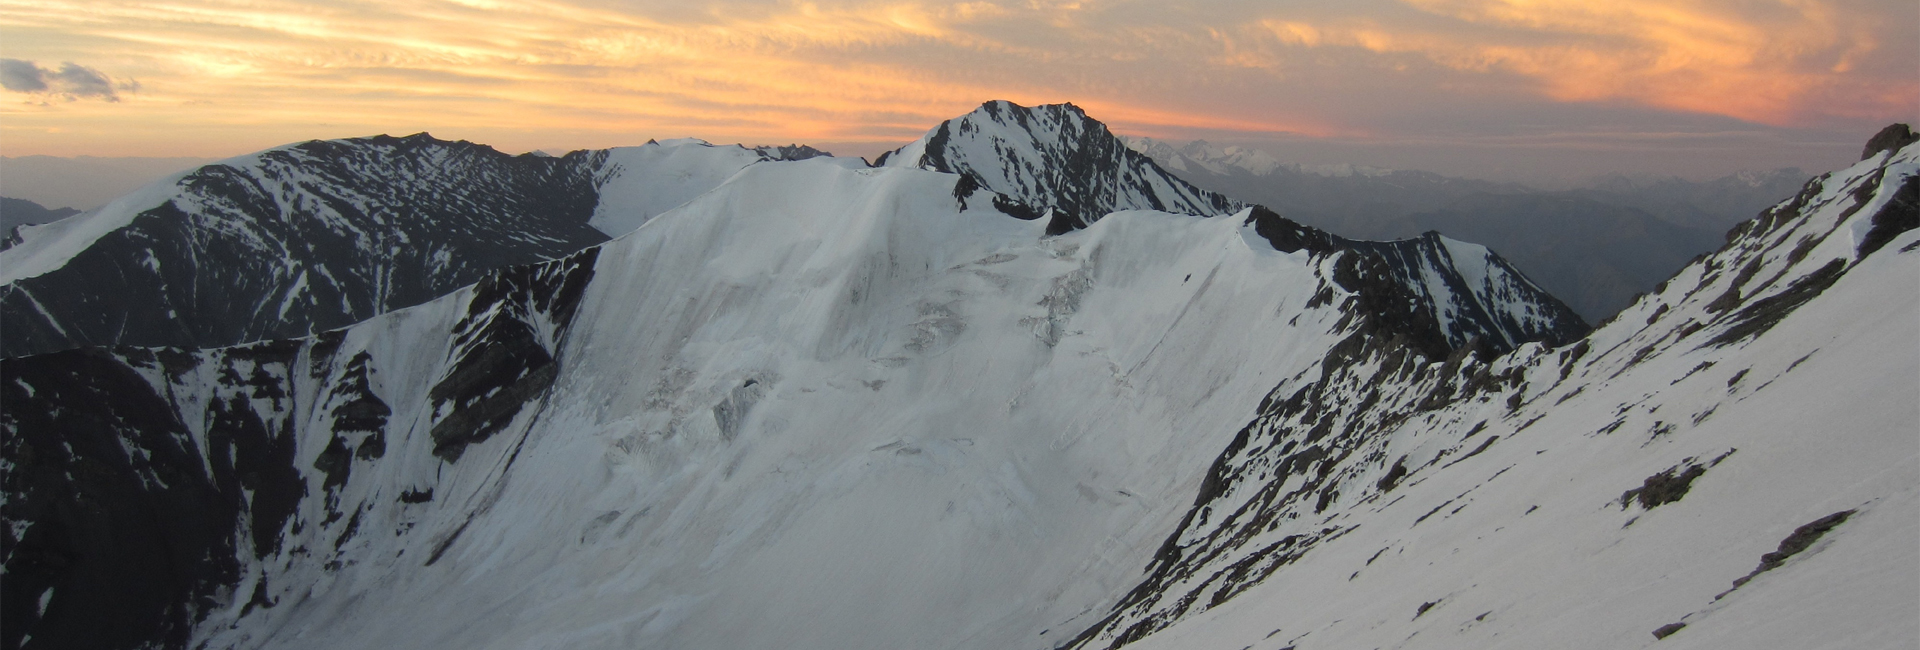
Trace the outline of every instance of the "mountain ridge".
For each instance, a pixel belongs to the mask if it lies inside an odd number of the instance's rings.
[[[291,144],[168,177],[91,213],[54,225],[23,228],[22,242],[0,253],[5,272],[0,290],[0,356],[15,356],[84,345],[215,346],[297,335],[346,325],[389,310],[417,304],[473,282],[490,269],[562,257],[637,227],[650,217],[707,191],[750,163],[813,158],[824,153],[807,147],[716,147],[698,140],[568,154],[564,156],[512,155],[464,141],[441,141],[425,133]]]
[[[870,627],[875,610],[901,621],[929,621],[927,601],[867,600],[807,611],[809,600],[774,596],[807,588],[810,565],[857,577],[879,567],[943,584],[968,614],[946,626],[882,625],[885,634],[911,646],[966,634],[1000,637],[1098,597],[1098,585],[1125,579],[1155,523],[1176,512],[1219,434],[1265,390],[1265,376],[1332,342],[1332,333],[1371,327],[1448,350],[1489,324],[1444,325],[1473,294],[1516,285],[1484,250],[1437,239],[1372,250],[1251,209],[1214,218],[1124,209],[1052,237],[1043,222],[1009,217],[997,191],[964,192],[965,175],[819,159],[742,166],[690,200],[649,217],[582,208],[577,220],[632,226],[624,235],[561,259],[497,269],[443,296],[319,335],[205,349],[94,347],[0,361],[7,492],[7,627],[42,643],[235,647],[298,644],[511,644],[534,632],[610,644],[616,637],[403,614],[428,592],[474,596],[459,608],[500,606],[516,589],[451,589],[440,580],[602,580],[572,571],[630,557],[621,539],[657,547],[635,570],[652,577],[617,588],[648,620],[679,607],[681,623],[620,633],[661,643],[747,645],[794,636],[793,621],[829,620],[795,642],[831,645],[832,630]],[[179,573],[133,572],[86,549],[119,546],[181,553]],[[600,192],[614,194],[604,174],[644,174],[646,157],[712,152],[664,144],[606,154]],[[1074,591],[1061,605],[965,595],[981,590]],[[509,546],[554,559],[495,565],[482,556]],[[965,562],[925,562],[911,550],[938,543]],[[726,605],[679,605],[682,590],[709,590]],[[840,530],[871,530],[872,543],[818,543]],[[769,612],[762,625],[739,625],[729,607]],[[1085,564],[1077,549],[1107,543],[1109,560]],[[1509,324],[1516,336],[1533,336],[1552,320]],[[1027,554],[1032,539],[1057,540],[1052,552]],[[775,559],[798,553],[812,559],[783,570]],[[1541,305],[1520,293],[1502,299],[1539,312]],[[954,503],[929,511],[919,501],[938,496]],[[97,407],[134,403],[138,417]],[[1057,510],[1090,497],[1098,508]],[[594,612],[608,605],[561,598]]]
[[[1298,588],[1293,566],[1359,527],[1339,524],[1354,513],[1380,514],[1406,496],[1388,499],[1397,487],[1431,479],[1499,444],[1511,449],[1536,424],[1584,402],[1610,409],[1614,421],[1560,438],[1609,437],[1617,431],[1641,431],[1642,447],[1704,434],[1690,432],[1716,417],[1761,408],[1737,404],[1774,383],[1741,383],[1755,365],[1770,365],[1783,376],[1820,350],[1766,358],[1742,353],[1747,345],[1838,284],[1901,233],[1908,240],[1920,219],[1920,148],[1909,147],[1809,181],[1802,193],[1738,227],[1721,250],[1694,263],[1578,344],[1553,350],[1533,344],[1499,358],[1454,357],[1438,368],[1413,362],[1393,343],[1357,336],[1336,346],[1321,365],[1277,386],[1213,467],[1193,509],[1156,555],[1148,578],[1063,648],[1125,648],[1247,594],[1269,576]],[[1638,502],[1647,510],[1683,497],[1696,476],[1722,476],[1712,470],[1740,449],[1726,446],[1712,455],[1690,456],[1646,479],[1643,490],[1678,483],[1672,494]],[[1663,421],[1650,417],[1664,406],[1660,393],[1720,364],[1750,368],[1715,372],[1709,387],[1725,390]],[[1672,613],[1683,622],[1644,621],[1642,642],[1663,640],[1708,610]],[[1457,504],[1442,520],[1469,507],[1476,484],[1410,521],[1409,529]],[[1660,380],[1646,395],[1606,386],[1628,373],[1657,373]],[[1535,441],[1541,451],[1495,461],[1486,483],[1554,448],[1551,442]],[[1356,567],[1350,582],[1389,549],[1416,547],[1415,535],[1392,541]],[[1886,443],[1885,431],[1849,430],[1845,438],[1855,444]],[[1412,620],[1477,584],[1418,605]],[[1527,512],[1479,515],[1511,526]],[[1363,643],[1370,630],[1348,627],[1346,643]],[[1614,503],[1623,512],[1631,509],[1637,490],[1629,490]],[[1911,485],[1904,493],[1881,486],[1883,498],[1913,499]],[[1670,349],[1660,370],[1634,370]],[[1340,622],[1321,621],[1308,633],[1325,635]],[[1738,441],[1737,433],[1688,448]],[[1320,573],[1310,578],[1338,585],[1339,576]],[[1571,377],[1605,378],[1603,382],[1569,384]],[[1717,532],[1694,526],[1695,537],[1714,538]],[[1911,268],[1915,243],[1900,249]],[[1616,394],[1624,400],[1616,411],[1605,401]],[[1797,618],[1777,609],[1761,616]],[[1500,609],[1474,617],[1463,631]],[[1498,530],[1483,525],[1480,540]]]
[[[802,145],[743,147],[686,139],[563,155],[510,155],[473,143],[440,141],[425,133],[294,144],[169,177],[73,221],[24,231],[21,244],[1,252],[0,357],[86,345],[213,346],[294,336],[341,326],[442,295],[495,268],[560,257],[639,227],[652,218],[717,187],[751,164],[825,159],[846,166],[866,166]],[[1024,220],[1045,217],[1047,235],[1064,234],[1118,210],[1151,209],[1206,216],[1227,216],[1243,206],[1172,177],[1072,104],[1025,107],[1006,102],[986,102],[979,110],[943,123],[876,166],[907,165],[961,176],[952,196],[963,206],[983,190],[996,210]],[[1545,305],[1556,301],[1500,260],[1495,286],[1468,286],[1435,241],[1373,246],[1340,239],[1338,245],[1381,257],[1425,314],[1422,337],[1435,348],[1461,345],[1477,336],[1502,349],[1543,336],[1564,338],[1585,325],[1572,313],[1553,305],[1531,317],[1500,315],[1502,300]]]
[[[1591,322],[1608,317],[1694,257],[1717,248],[1729,228],[1797,192],[1808,176],[1796,169],[1738,173],[1703,183],[1674,177],[1618,174],[1594,179],[1588,186],[1548,191],[1516,184],[1447,177],[1429,172],[1351,166],[1317,169],[1282,163],[1263,151],[1234,147],[1220,148],[1199,140],[1180,147],[1150,138],[1122,137],[1130,145],[1199,187],[1270,207],[1300,222],[1359,239],[1407,239],[1433,229],[1506,252],[1509,259]]]

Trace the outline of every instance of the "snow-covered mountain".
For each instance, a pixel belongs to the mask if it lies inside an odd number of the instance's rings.
[[[963,178],[954,195],[963,202],[982,190],[991,193],[993,207],[1020,219],[1047,219],[1046,234],[1056,235],[1080,228],[1113,211],[1150,210],[1206,216],[1222,215],[1246,209],[1237,202],[1196,187],[1172,175],[1072,104],[1027,107],[995,100],[966,115],[942,123],[920,139],[880,158],[876,165],[957,173]],[[1304,227],[1262,207],[1254,207],[1248,220],[1277,249],[1289,252],[1306,251],[1331,258],[1339,251],[1344,284],[1376,283],[1366,308],[1431,353],[1441,354],[1478,338],[1499,352],[1531,340],[1566,341],[1585,333],[1586,323],[1504,260],[1482,247],[1429,234],[1393,242],[1356,241]]]
[[[0,355],[11,357],[88,345],[208,347],[292,336],[343,326],[395,309],[415,305],[474,282],[488,271],[567,255],[631,230],[647,219],[711,189],[745,166],[763,161],[810,158],[822,153],[807,147],[716,147],[692,140],[552,156],[508,155],[475,143],[443,141],[421,135],[301,142],[170,176],[92,212],[47,225],[22,228],[22,241],[0,253]]]
[[[1559,191],[1543,191],[1516,184],[1454,178],[1428,172],[1345,165],[1310,166],[1280,162],[1263,151],[1196,141],[1180,146],[1150,138],[1121,136],[1127,144],[1193,185],[1243,201],[1264,205],[1304,224],[1359,239],[1399,239],[1431,231],[1493,247],[1540,285],[1592,322],[1609,317],[1697,256],[1717,249],[1729,227],[1794,194],[1809,176],[1795,169],[1740,173],[1703,183],[1667,176],[1617,174],[1594,180],[1590,186]]]
[[[1907,433],[1915,374],[1913,277],[1920,145],[1825,178],[1614,323],[1578,341],[1579,321],[1481,247],[1434,236],[1388,243],[1346,241],[1255,208],[1215,217],[1122,209],[1056,235],[1024,209],[1046,198],[959,173],[822,158],[740,166],[707,189],[660,210],[594,214],[588,225],[628,233],[557,259],[496,269],[441,297],[314,336],[207,349],[91,347],[0,361],[0,548],[0,647],[952,648],[1421,646],[1460,626],[1553,647],[1614,647],[1652,640],[1639,614],[1693,597],[1722,568],[1780,554],[1732,595],[1657,619],[1691,625],[1665,641],[1771,616],[1868,641],[1901,632],[1919,598],[1893,566],[1914,566],[1912,509],[1920,472]],[[1795,575],[1868,588],[1848,627],[1795,615],[1776,582]],[[596,205],[641,205],[652,192],[618,200],[603,180]],[[1478,618],[1454,615],[1487,597],[1507,603]]]
[[[694,139],[552,157],[539,153],[511,157],[479,144],[441,141],[421,135],[297,143],[169,177],[86,215],[25,231],[25,241],[0,253],[0,353],[16,356],[88,345],[210,347],[301,335],[337,327],[444,295],[494,269],[564,256],[622,233],[719,185],[750,164],[824,157],[812,147],[716,147]],[[961,175],[956,202],[985,191],[1000,211],[1026,219],[1048,215],[1048,233],[1057,234],[1118,210],[1152,209],[1199,215],[1227,214],[1239,207],[1172,177],[1071,104],[1031,107],[991,101],[882,160]],[[1457,275],[1437,239],[1377,249],[1439,334],[1427,338],[1447,347],[1481,336],[1502,349],[1559,326],[1549,338],[1565,338],[1583,326],[1502,261],[1490,284]],[[1521,302],[1548,310],[1531,322],[1525,314],[1500,314],[1496,293],[1532,292]],[[860,161],[832,159],[836,165],[865,166]]]
[[[1558,349],[1531,344],[1498,359],[1459,355],[1437,364],[1373,337],[1354,336],[1273,390],[1210,470],[1194,506],[1157,552],[1145,579],[1068,645],[1073,648],[1630,647],[1906,647],[1920,637],[1911,613],[1920,602],[1914,576],[1920,565],[1920,462],[1913,445],[1920,371],[1914,278],[1920,269],[1920,146],[1907,145],[1810,182],[1800,195],[1740,227],[1725,249],[1696,262],[1579,343]]]
[[[945,121],[914,142],[881,156],[875,165],[910,167],[959,174],[972,182],[956,192],[967,195],[981,187],[1001,195],[1003,211],[1030,219],[1047,218],[1049,235],[1080,228],[1112,212],[1124,210],[1150,210],[1207,216],[1230,214],[1243,206],[1225,197],[1199,189],[1167,173],[1146,156],[1131,149],[1102,124],[1071,103],[1026,107],[1004,101],[991,101],[965,116]]]
[[[1562,193],[1528,193],[1524,194],[1476,194],[1389,222],[1397,232],[1441,232],[1451,237],[1476,242],[1498,251],[1530,278],[1593,323],[1611,317],[1702,254],[1715,250],[1725,242],[1725,228],[1710,231],[1676,225],[1640,210]]]
[[[84,348],[0,362],[6,508],[5,644],[114,647],[413,646],[904,647],[1047,645],[1043,632],[1090,610],[1130,581],[1183,511],[1207,464],[1277,378],[1301,370],[1342,337],[1367,330],[1440,351],[1477,339],[1490,348],[1559,335],[1580,324],[1480,247],[1436,238],[1385,244],[1344,241],[1254,209],[1216,218],[1124,209],[1057,236],[969,175],[820,158],[743,166],[700,195],[635,224],[643,210],[592,215],[589,226],[631,233],[557,260],[503,268],[443,297],[315,336],[209,349]],[[601,179],[597,205],[638,205],[651,194],[623,197]],[[599,170],[638,154],[667,155],[667,145],[611,152]]]

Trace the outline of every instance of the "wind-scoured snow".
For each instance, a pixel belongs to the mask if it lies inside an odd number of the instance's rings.
[[[0,304],[6,305],[0,349],[9,357],[89,345],[135,344],[201,347],[307,334],[422,302],[472,282],[492,268],[561,256],[607,239],[587,223],[597,202],[594,172],[606,152],[576,152],[564,157],[512,156],[472,143],[442,141],[421,135],[304,142],[227,160],[162,180],[96,211],[49,226],[59,232],[34,232],[3,254],[8,283],[0,284]],[[29,301],[45,306],[45,311],[14,308]]]
[[[1435,237],[1446,252],[1446,263],[1439,274],[1450,271],[1462,280],[1478,309],[1486,310],[1496,322],[1520,324],[1518,328],[1510,326],[1495,330],[1506,338],[1501,342],[1509,347],[1524,342],[1513,336],[1513,332],[1548,327],[1557,314],[1543,312],[1539,307],[1541,303],[1535,296],[1546,295],[1545,291],[1523,275],[1518,270],[1484,246],[1440,236]]]

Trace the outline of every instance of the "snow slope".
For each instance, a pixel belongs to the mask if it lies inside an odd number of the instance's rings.
[[[253,347],[208,351],[168,365],[131,352],[78,351],[8,362],[8,412],[65,413],[99,396],[62,388],[79,356],[135,374],[181,423],[167,444],[220,451],[243,435],[221,430],[233,417],[260,422],[257,445],[289,449],[279,488],[254,487],[234,512],[243,534],[213,574],[238,576],[232,585],[187,600],[198,624],[154,624],[213,647],[594,645],[872,647],[1021,643],[1124,583],[1187,498],[1206,459],[1281,369],[1301,366],[1342,316],[1333,306],[1301,307],[1327,279],[1311,256],[1278,254],[1239,221],[1125,212],[1065,237],[1043,239],[1040,224],[953,201],[956,176],[908,169],[853,170],[825,161],[752,166],[734,181],[596,251],[591,275],[572,318],[477,296],[509,293],[481,286],[268,354]],[[86,617],[84,590],[52,587],[47,617]],[[39,448],[49,426],[10,420],[13,442]],[[68,468],[36,479],[46,486],[88,481]],[[276,493],[293,506],[263,518],[261,500]],[[517,405],[488,404],[498,395],[536,395]],[[43,526],[11,518],[30,540]],[[501,429],[456,426],[500,418]],[[921,585],[911,597],[885,585]]]
[[[421,303],[474,282],[493,269],[564,256],[622,233],[719,185],[749,164],[820,154],[808,148],[745,148],[685,140],[554,157],[504,154],[484,146],[417,135],[303,142],[225,161],[161,180],[90,213],[22,230],[22,242],[0,252],[0,354],[9,357],[81,346],[122,344],[205,347],[308,334]]]
[[[110,543],[145,549],[159,536],[192,558],[186,577],[148,574],[97,560],[58,570],[26,568],[4,586],[39,640],[119,645],[118,638],[215,647],[461,646],[838,647],[1046,647],[1130,581],[1180,515],[1212,457],[1273,381],[1309,366],[1340,337],[1393,325],[1360,305],[1418,303],[1373,256],[1251,210],[1227,219],[1124,210],[1061,237],[1003,213],[990,193],[956,194],[968,177],[911,168],[854,168],[830,158],[744,168],[714,189],[607,244],[561,260],[491,273],[477,286],[314,338],[203,351],[83,350],[7,361],[0,384],[8,405],[8,468],[13,558],[68,554],[77,545]],[[76,489],[183,515],[154,521],[132,513],[75,521],[62,514]],[[94,415],[102,404],[144,404],[140,416]],[[107,593],[139,595],[141,607],[101,607]],[[63,430],[86,431],[91,447],[66,449]],[[75,469],[94,463],[119,468],[104,476]],[[1415,337],[1444,338],[1428,321]]]
[[[1920,377],[1915,280],[1920,268],[1920,146],[1910,145],[1812,181],[1802,193],[1739,228],[1726,248],[1695,263],[1585,339],[1557,350],[1533,344],[1487,362],[1464,356],[1435,364],[1376,338],[1349,338],[1313,367],[1280,384],[1211,470],[1198,502],[1158,552],[1146,578],[1069,645],[1078,648],[1886,648],[1909,647],[1920,637],[1919,610],[1920,460],[1913,441]]]

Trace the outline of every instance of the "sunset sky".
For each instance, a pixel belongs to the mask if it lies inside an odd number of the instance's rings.
[[[695,136],[716,142],[815,143],[842,153],[868,154],[892,147],[990,98],[1030,103],[1074,102],[1123,133],[1263,146],[1284,160],[1381,164],[1489,177],[1586,173],[1618,169],[1703,173],[1793,165],[1820,171],[1856,154],[1862,141],[1887,122],[1920,120],[1920,8],[1911,0],[1512,0],[1188,1],[793,2],[776,0],[470,0],[297,2],[289,0],[0,0],[0,155],[227,156],[303,139],[427,131],[519,152],[637,144],[652,138]]]

